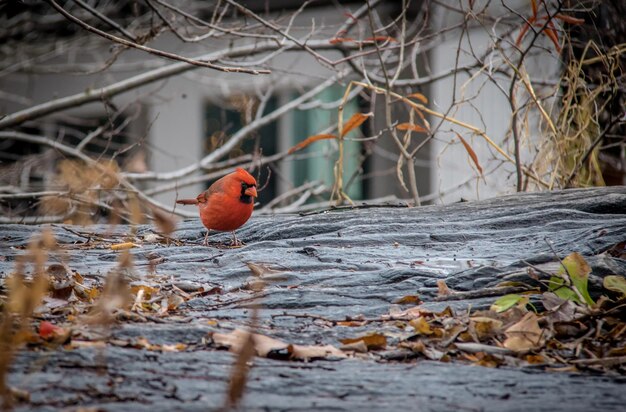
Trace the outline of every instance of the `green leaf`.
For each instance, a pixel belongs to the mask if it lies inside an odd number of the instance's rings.
[[[615,275],[611,275],[605,277],[603,281],[603,285],[606,289],[617,292],[622,294],[622,297],[626,297],[626,278],[622,276]]]
[[[518,294],[509,294],[503,296],[499,298],[491,305],[490,309],[498,313],[503,312],[509,309],[519,303],[525,297]]]
[[[582,304],[593,305],[594,303],[588,292],[588,279],[591,269],[583,257],[579,254],[575,252],[565,258],[561,263],[568,270],[566,271],[562,266],[557,273],[559,276],[554,276],[550,278],[550,290],[554,292],[560,298],[573,301]],[[570,280],[572,287],[578,290],[584,301],[582,303],[577,293],[572,288],[567,286],[563,277],[567,276]]]

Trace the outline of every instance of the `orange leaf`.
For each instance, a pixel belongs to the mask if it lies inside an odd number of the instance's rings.
[[[346,38],[340,37],[336,37],[329,40],[330,45],[331,44],[337,44],[345,42],[352,42],[355,40],[352,38]]]
[[[364,41],[384,41],[397,42],[393,37],[387,36],[373,36],[375,37],[370,37],[365,39]]]
[[[365,114],[361,113],[355,113],[348,121],[344,126],[341,132],[340,136],[343,137],[348,133],[358,127],[366,120],[374,114],[370,113]]]
[[[558,35],[554,26],[553,22],[551,20],[547,23],[549,27],[544,28],[544,33],[548,36],[553,43],[555,47],[556,51],[560,53],[561,49],[558,38]]]
[[[477,155],[471,147],[459,133],[456,133],[456,134],[462,143],[478,170],[481,175],[483,174],[483,170],[479,163]]]
[[[415,98],[419,100],[423,103],[426,104],[428,103],[428,99],[421,93],[417,92],[407,96],[410,98]]]
[[[574,25],[580,25],[585,23],[585,19],[577,18],[559,13],[555,15],[555,18],[559,19],[564,22]]]
[[[408,123],[401,123],[396,126],[397,131],[398,130],[409,130],[417,132],[427,132],[427,129],[419,125]]]
[[[320,134],[318,135],[310,136],[303,141],[294,146],[288,150],[288,153],[291,154],[306,147],[312,143],[320,140],[329,139],[334,139],[338,138],[334,135],[328,134]]]
[[[125,243],[114,244],[109,247],[113,250],[127,250],[133,248],[138,247],[138,245],[131,242],[123,242]]]

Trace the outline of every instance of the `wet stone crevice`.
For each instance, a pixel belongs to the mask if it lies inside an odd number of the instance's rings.
[[[503,281],[523,281],[527,265],[558,265],[550,246],[561,257],[577,251],[591,264],[590,293],[598,293],[603,275],[626,272],[626,261],[601,253],[626,239],[626,187],[616,187],[514,195],[486,201],[410,209],[393,207],[336,210],[306,215],[255,215],[237,234],[247,245],[237,249],[201,246],[204,233],[198,220],[183,221],[172,236],[181,242],[169,245],[146,242],[131,250],[135,262],[134,274],[142,278],[151,260],[158,259],[155,272],[181,284],[202,284],[220,288],[222,293],[198,297],[181,304],[176,315],[161,322],[122,323],[105,332],[110,339],[125,340],[144,338],[157,345],[185,343],[188,349],[181,352],[161,352],[111,345],[103,349],[86,347],[69,350],[21,350],[8,376],[10,384],[30,393],[30,403],[18,405],[18,410],[54,410],[82,406],[131,411],[219,409],[223,403],[233,356],[202,343],[208,331],[225,331],[246,326],[253,306],[260,305],[259,333],[296,344],[338,344],[338,339],[375,331],[377,326],[329,327],[311,317],[282,316],[287,314],[320,316],[327,319],[374,318],[388,314],[400,297],[418,294],[427,308],[488,308],[495,297],[472,295],[467,299],[444,301],[437,300],[437,280],[443,280],[455,291],[472,293],[493,287]],[[600,376],[545,372],[529,368],[487,368],[422,360],[386,361],[373,358],[336,361],[288,362],[255,358],[243,404],[245,409],[256,410],[370,410],[375,403],[388,409],[445,410],[615,410],[626,401],[623,376]],[[109,249],[111,244],[123,240],[130,227],[52,225],[53,234],[66,253],[66,265],[80,274],[103,278],[116,265],[120,252]],[[9,275],[25,244],[42,226],[4,225],[0,229],[0,278]],[[246,287],[253,277],[248,262],[276,269],[260,293]],[[107,239],[94,247],[84,247],[87,232]],[[147,225],[137,228],[137,238],[153,233],[153,227]],[[211,241],[227,243],[230,234],[215,234]]]

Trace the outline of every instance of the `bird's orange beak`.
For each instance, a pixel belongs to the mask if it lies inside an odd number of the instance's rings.
[[[256,187],[252,186],[250,187],[249,187],[245,190],[244,194],[248,196],[251,196],[255,198],[257,197],[257,194]]]

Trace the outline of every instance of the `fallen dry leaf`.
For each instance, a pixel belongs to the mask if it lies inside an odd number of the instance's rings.
[[[400,298],[393,303],[398,304],[421,304],[422,302],[419,296],[415,295],[408,295]]]
[[[385,336],[379,333],[371,334],[355,338],[340,339],[340,342],[345,345],[347,345],[358,342],[363,342],[368,350],[373,350],[386,349],[387,341]]]
[[[497,335],[499,333],[503,323],[501,320],[485,317],[477,316],[479,317],[470,317],[470,327],[475,333],[478,339],[482,341],[490,338]]]
[[[425,318],[420,316],[419,318],[413,319],[409,321],[409,325],[414,328],[415,332],[419,334],[428,335],[429,335],[433,334],[433,330],[428,322]]]
[[[446,296],[452,294],[451,290],[443,279],[438,279],[437,282],[438,292],[438,296]]]
[[[292,359],[307,360],[334,357],[346,357],[345,353],[332,345],[318,346],[312,346],[292,345],[270,337],[258,334],[253,334],[255,346],[255,352],[257,356],[278,359]],[[243,345],[248,340],[248,332],[238,329],[226,334],[214,333],[210,335],[215,345],[228,349],[232,352],[239,353]]]
[[[139,247],[139,246],[134,243],[130,242],[125,242],[123,243],[115,244],[110,246],[111,249],[114,250],[127,250],[132,248]]]
[[[517,352],[521,352],[536,349],[544,345],[545,339],[544,332],[539,325],[538,320],[538,316],[532,312],[528,312],[521,320],[508,328],[505,332],[507,338],[503,343],[504,347]]]

